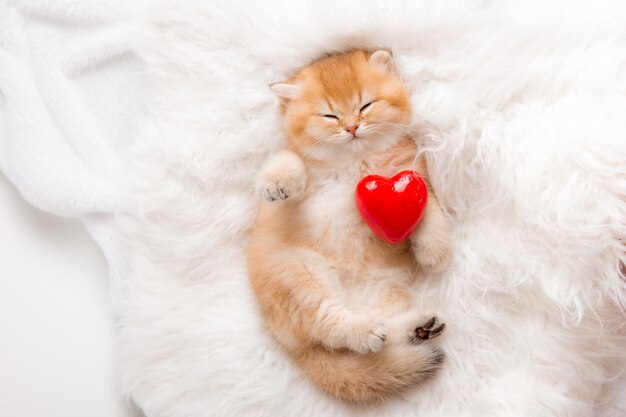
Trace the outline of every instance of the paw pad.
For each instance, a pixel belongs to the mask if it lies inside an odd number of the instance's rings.
[[[445,323],[439,323],[436,316],[434,316],[421,326],[418,326],[415,330],[413,340],[414,342],[418,343],[425,340],[429,340],[437,337],[441,335],[445,329]]]

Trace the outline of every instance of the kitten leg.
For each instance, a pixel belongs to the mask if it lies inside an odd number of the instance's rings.
[[[338,300],[331,298],[327,298],[318,304],[316,320],[310,322],[309,334],[329,348],[336,349],[347,348],[359,353],[377,352],[381,350],[387,337],[385,324],[374,317],[358,313],[351,310]]]
[[[305,313],[302,318],[302,327],[312,339],[332,349],[347,348],[359,353],[376,352],[381,350],[386,337],[386,329],[384,324],[374,316],[352,310],[338,298],[338,288],[334,288],[333,284],[339,281],[337,273],[328,263],[325,258],[314,252],[300,249],[290,250],[285,254],[288,258],[300,260],[300,269],[294,265],[290,269],[289,283],[292,295],[298,309]]]
[[[431,193],[426,207],[424,216],[415,232],[411,235],[411,247],[416,258],[417,263],[425,269],[438,272],[444,270],[447,266],[450,256],[450,226],[449,221],[444,214],[435,195]]]
[[[349,308],[337,297],[338,290],[333,288],[332,282],[339,282],[333,275],[337,273],[331,268],[323,257],[311,251],[300,249],[286,249],[266,255],[262,260],[250,258],[251,282],[260,301],[269,324],[276,338],[287,347],[295,347],[300,343],[318,343],[332,349],[346,348],[361,353],[380,351],[386,338],[386,327],[372,314],[360,313]]]
[[[257,193],[269,202],[288,199],[297,199],[302,196],[305,188],[306,180],[306,173],[304,164],[300,157],[293,152],[288,150],[281,150],[267,160],[257,180]]]

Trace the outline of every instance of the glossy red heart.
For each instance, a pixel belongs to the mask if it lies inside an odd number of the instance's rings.
[[[375,175],[370,175],[362,178],[356,186],[355,197],[357,207],[364,221],[379,238],[391,243],[400,243],[406,240],[416,228],[423,216],[428,198],[428,189],[425,181],[416,171],[407,170],[399,173],[391,178]]]

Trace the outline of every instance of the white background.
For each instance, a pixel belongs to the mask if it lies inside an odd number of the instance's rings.
[[[0,417],[128,417],[137,415],[117,394],[114,352],[114,319],[108,303],[108,273],[103,255],[78,221],[62,219],[40,211],[27,204],[8,181],[0,173]]]

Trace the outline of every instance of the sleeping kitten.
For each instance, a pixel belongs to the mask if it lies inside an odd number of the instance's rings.
[[[324,58],[305,68],[287,82],[274,84],[270,87],[281,99],[288,147],[269,159],[258,180],[258,189],[266,201],[261,206],[252,235],[249,251],[249,269],[251,283],[272,333],[319,388],[337,397],[360,403],[378,400],[424,381],[436,371],[442,362],[443,354],[430,341],[445,329],[435,316],[414,310],[410,288],[421,270],[439,270],[445,267],[450,253],[447,221],[431,188],[424,218],[408,242],[395,245],[384,242],[375,236],[361,219],[354,202],[354,187],[363,176],[374,173],[389,176],[405,169],[417,170],[427,181],[426,162],[416,157],[416,145],[407,135],[411,112],[408,92],[397,75],[391,55],[383,50],[373,52],[357,50]]]

